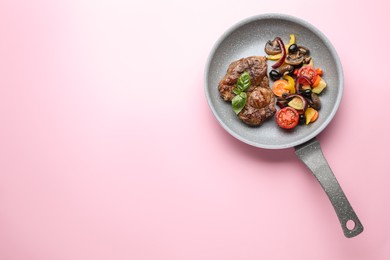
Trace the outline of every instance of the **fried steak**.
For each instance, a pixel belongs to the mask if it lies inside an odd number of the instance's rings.
[[[233,89],[236,87],[237,81],[241,74],[247,71],[251,78],[251,85],[247,90],[247,101],[244,107],[237,116],[245,123],[254,126],[258,126],[264,123],[264,121],[272,117],[276,113],[275,102],[275,98],[273,93],[269,86],[269,81],[267,75],[267,65],[266,58],[261,56],[250,56],[252,57],[243,58],[233,62],[229,66],[226,74],[219,84],[218,89],[222,98],[226,101],[232,102],[231,101],[235,95]]]

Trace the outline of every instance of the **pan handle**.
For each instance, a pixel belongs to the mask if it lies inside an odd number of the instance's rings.
[[[345,236],[349,238],[356,236],[363,231],[363,227],[347,198],[340,186],[325,158],[321,150],[319,142],[315,137],[309,141],[296,147],[295,148],[295,152],[298,156],[310,170],[314,175],[321,185],[323,189],[329,198],[334,208],[339,220]]]

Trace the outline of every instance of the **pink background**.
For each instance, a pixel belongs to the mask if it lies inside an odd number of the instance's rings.
[[[390,179],[388,150],[390,127],[388,120],[390,89],[388,74],[389,65],[390,23],[387,1],[267,1],[129,1],[121,0],[25,1],[2,1],[0,5],[0,260],[170,259],[211,259],[279,259],[390,260]],[[345,73],[345,92],[339,111],[330,125],[319,137],[325,155],[365,228],[363,234],[351,239],[345,238],[331,204],[315,179],[296,157],[293,150],[265,150],[251,147],[236,140],[222,129],[210,111],[204,93],[204,68],[209,53],[215,41],[227,28],[246,17],[267,12],[282,12],[305,19],[325,33],[338,51]]]

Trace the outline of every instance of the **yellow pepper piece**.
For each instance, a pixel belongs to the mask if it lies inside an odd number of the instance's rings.
[[[272,61],[276,60],[279,60],[282,56],[282,54],[280,53],[278,54],[272,55],[268,55],[265,57],[269,60],[274,60]]]
[[[316,119],[317,121],[318,115],[318,111],[310,107],[306,109],[305,114],[306,120],[306,124],[308,124],[314,122]]]
[[[294,34],[290,34],[290,40],[289,45],[295,44],[296,42],[296,38]]]
[[[296,93],[295,86],[295,82],[293,78],[290,76],[286,75],[282,77],[288,81],[288,85],[284,87],[287,91],[288,89],[290,94],[294,94]]]
[[[291,45],[296,43],[296,38],[294,34],[290,34],[290,40],[288,45],[286,45],[286,51],[288,54],[288,50]]]

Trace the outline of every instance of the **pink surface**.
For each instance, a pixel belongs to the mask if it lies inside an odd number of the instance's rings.
[[[388,152],[390,125],[388,121],[390,88],[388,73],[390,35],[387,31],[390,24],[387,1],[357,3],[353,1],[194,1],[190,3],[183,1],[93,1],[0,1],[0,260],[24,260],[183,259],[279,259],[390,260],[390,181]],[[204,94],[203,73],[208,54],[217,38],[231,25],[249,16],[269,12],[282,12],[303,18],[324,32],[338,51],[345,73],[345,92],[339,111],[330,125],[319,137],[325,156],[366,229],[362,234],[350,240],[344,237],[333,209],[326,196],[314,178],[296,157],[292,148],[278,151],[258,149],[239,142],[221,128],[209,109]]]

